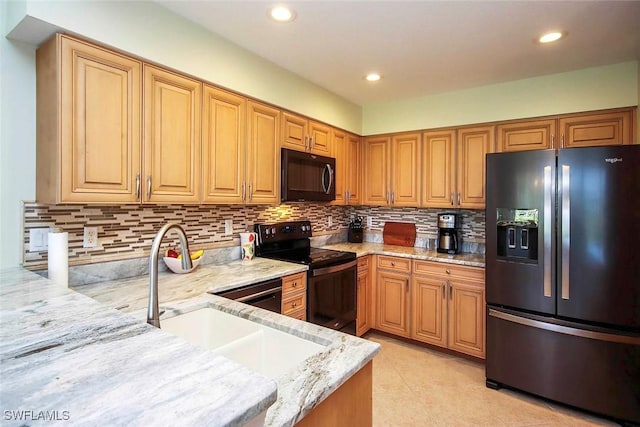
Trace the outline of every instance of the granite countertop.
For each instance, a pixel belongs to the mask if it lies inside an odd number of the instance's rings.
[[[366,242],[362,243],[342,243],[324,246],[322,248],[346,251],[355,252],[358,257],[372,254],[393,256],[454,264],[476,267],[485,267],[485,256],[481,254],[462,253],[462,254],[451,255],[439,253],[434,249],[388,245],[380,243],[375,243]]]
[[[166,273],[159,276],[159,303],[166,311],[161,320],[182,313],[205,307],[212,307],[281,330],[324,346],[325,350],[311,357],[274,381],[143,322],[147,301],[148,277],[144,277],[75,287],[76,292],[58,287],[37,275],[21,269],[3,270],[0,288],[0,337],[0,355],[3,386],[0,395],[4,410],[68,411],[71,421],[89,424],[115,424],[242,425],[267,408],[265,426],[291,426],[301,419],[370,361],[379,350],[379,344],[206,293],[210,288],[220,291],[306,270],[306,266],[256,258],[249,263],[239,261],[221,266],[201,266],[190,274],[178,275]],[[112,308],[124,306],[124,314]]]

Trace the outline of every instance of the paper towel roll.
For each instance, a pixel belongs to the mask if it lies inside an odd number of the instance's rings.
[[[61,286],[68,287],[68,232],[57,232],[53,231],[48,233],[48,278]]]

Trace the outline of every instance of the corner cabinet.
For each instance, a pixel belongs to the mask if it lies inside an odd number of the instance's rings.
[[[420,159],[420,134],[411,133],[395,135],[391,137],[373,137],[365,139],[364,146],[364,176],[363,180],[364,198],[363,203],[367,205],[412,206],[418,206],[420,194],[420,175],[419,171]]]
[[[360,137],[338,130],[333,130],[333,141],[334,153],[336,161],[336,172],[335,176],[336,198],[333,204],[344,205],[358,205],[361,203],[360,190],[361,160],[360,151],[361,146],[360,141]]]
[[[323,156],[333,157],[333,150],[331,136],[331,127],[288,112],[282,112],[282,138],[281,147],[300,151],[304,151]]]
[[[37,135],[36,200],[41,203],[140,203],[141,191],[141,144],[142,62],[67,36],[57,35],[37,49],[36,58],[37,80]]]
[[[143,201],[153,203],[198,203],[200,199],[201,167],[201,108],[202,84],[196,80],[146,64],[144,64],[144,157],[143,168],[145,180],[145,190],[143,194]]]

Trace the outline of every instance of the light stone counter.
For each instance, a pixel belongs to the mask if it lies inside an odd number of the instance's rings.
[[[322,248],[346,251],[355,252],[358,257],[372,254],[393,256],[423,260],[485,268],[485,256],[481,254],[473,254],[467,253],[452,255],[438,253],[436,250],[417,247],[409,247],[365,242],[363,243],[344,243],[322,246]]]
[[[99,303],[83,295],[58,286],[34,273],[17,268],[0,270],[0,399],[4,425],[51,425],[51,419],[74,425],[242,425],[258,415],[274,402],[277,394],[275,382],[236,363],[189,344],[182,340]]]
[[[166,312],[161,319],[208,306],[281,330],[324,346],[325,350],[307,359],[273,381],[144,323],[149,277],[78,286],[77,291],[93,297],[101,304],[76,292],[59,288],[37,275],[20,269],[2,272],[0,309],[0,352],[2,383],[0,394],[3,410],[67,411],[73,424],[106,425],[242,425],[268,407],[265,426],[293,426],[369,362],[380,349],[378,344],[305,322],[205,293],[209,289],[224,290],[306,270],[306,266],[257,258],[249,263],[237,262],[222,266],[199,267],[192,273],[183,275],[161,274],[159,278],[159,301]],[[131,314],[122,314],[111,308],[119,306]]]

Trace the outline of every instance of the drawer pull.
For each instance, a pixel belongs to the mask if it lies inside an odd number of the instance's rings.
[[[395,262],[391,262],[391,266],[395,267]]]
[[[297,287],[297,283],[295,280],[292,284],[292,288],[293,286],[294,288]]]
[[[451,273],[450,269],[446,269],[446,273],[449,274]]]
[[[293,302],[291,305],[292,308],[298,307],[296,306],[298,305],[297,302]]]

